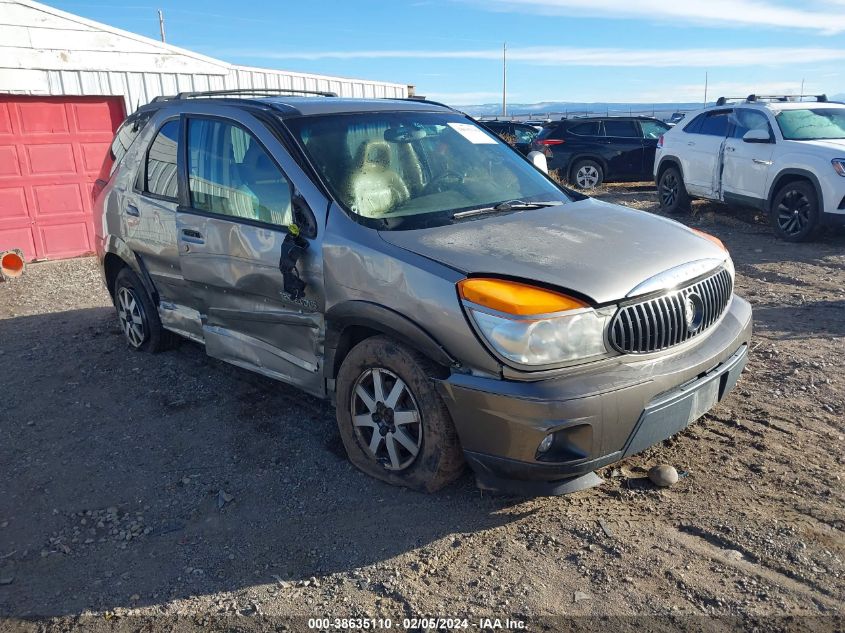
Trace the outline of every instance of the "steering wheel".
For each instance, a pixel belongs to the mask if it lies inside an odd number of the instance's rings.
[[[465,176],[454,171],[448,170],[434,178],[424,186],[423,192],[424,194],[435,193],[440,193],[447,189],[457,185],[462,185],[465,181]]]

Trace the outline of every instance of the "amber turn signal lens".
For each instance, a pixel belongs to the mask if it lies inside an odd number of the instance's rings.
[[[517,282],[488,278],[469,278],[458,282],[459,294],[464,300],[505,313],[520,316],[546,314],[589,307],[584,302],[562,294]]]
[[[727,250],[722,241],[716,237],[710,234],[697,229],[690,229],[695,233],[700,236],[710,241],[715,244],[723,250],[727,251]]]

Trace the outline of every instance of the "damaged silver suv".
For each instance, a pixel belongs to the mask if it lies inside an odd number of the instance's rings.
[[[526,159],[464,115],[445,106],[421,100],[345,99],[329,95],[245,95],[231,91],[160,98],[131,115],[119,130],[111,148],[112,172],[95,191],[98,255],[129,347],[155,353],[180,336],[202,343],[208,355],[291,384],[336,403],[338,428],[349,457],[360,470],[391,483],[432,492],[456,478],[468,462],[483,489],[529,494],[555,494],[584,488],[600,481],[593,471],[675,434],[706,412],[732,388],[745,365],[751,330],[750,304],[733,294],[734,268],[719,240],[648,213],[596,201],[560,187]]]

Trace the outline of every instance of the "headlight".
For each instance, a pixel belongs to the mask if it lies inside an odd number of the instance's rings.
[[[831,163],[837,173],[841,176],[845,177],[845,158],[835,158],[837,159],[832,159]]]
[[[471,318],[486,341],[498,355],[517,364],[539,366],[597,357],[607,353],[604,341],[604,332],[609,317],[598,313],[582,301],[558,293],[516,282],[494,279],[475,278],[464,280],[458,284],[459,293]]]

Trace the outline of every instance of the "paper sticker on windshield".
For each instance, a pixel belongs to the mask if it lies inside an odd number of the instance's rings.
[[[479,128],[471,124],[449,122],[448,125],[457,132],[473,144],[495,144],[498,142],[492,137]]]

